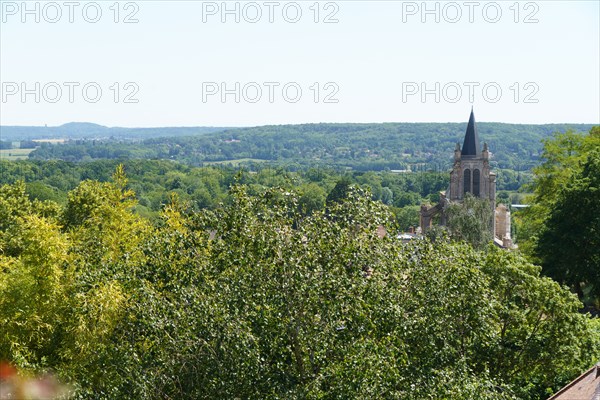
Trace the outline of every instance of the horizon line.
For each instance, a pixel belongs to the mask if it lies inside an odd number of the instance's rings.
[[[394,121],[346,122],[326,122],[322,121],[318,122],[282,123],[268,123],[256,125],[176,125],[137,126],[105,125],[99,123],[86,121],[71,121],[58,125],[26,125],[0,124],[0,128],[8,127],[29,128],[59,128],[71,124],[88,124],[110,129],[118,128],[125,129],[151,129],[174,128],[223,128],[227,129],[238,128],[251,128],[271,126],[308,125],[314,125],[329,124],[327,125],[342,124],[369,125],[376,124],[448,124],[467,123],[468,121]],[[513,125],[600,125],[600,122],[555,122],[533,123],[513,122],[491,121],[478,121],[477,124],[485,124],[489,123]]]

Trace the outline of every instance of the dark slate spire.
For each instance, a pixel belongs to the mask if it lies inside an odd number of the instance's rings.
[[[480,157],[481,154],[478,135],[476,127],[474,114],[472,108],[462,148],[461,156]]]

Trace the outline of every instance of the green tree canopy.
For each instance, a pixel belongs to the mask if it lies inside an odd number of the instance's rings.
[[[595,126],[586,134],[579,134],[569,131],[562,133],[556,133],[550,138],[543,141],[544,145],[542,156],[543,163],[534,169],[534,181],[531,186],[534,195],[525,200],[530,203],[530,207],[520,213],[515,222],[517,223],[519,248],[535,262],[542,262],[535,249],[541,232],[564,187],[581,171],[582,167],[590,152],[600,148],[600,126]]]
[[[589,153],[587,160],[583,164],[582,169],[572,177],[572,181],[559,191],[558,198],[551,210],[537,244],[536,253],[541,260],[545,272],[559,281],[575,287],[581,294],[581,285],[588,286],[588,290],[596,297],[600,297],[600,151],[594,151]]]
[[[391,231],[395,220],[386,206],[350,185],[344,198],[306,215],[298,195],[287,188],[270,189],[251,197],[245,185],[233,185],[230,203],[212,210],[193,211],[173,194],[155,226],[133,213],[135,203],[120,170],[111,183],[84,182],[70,194],[61,219],[34,213],[9,219],[2,228],[19,234],[20,252],[0,255],[0,356],[28,372],[54,371],[74,388],[76,398],[261,398],[391,398],[536,399],[548,396],[598,359],[599,333],[593,321],[578,312],[578,299],[519,256],[492,247],[484,254],[463,243],[418,241],[403,245],[392,235],[381,237],[380,225]],[[0,205],[5,208],[18,203],[24,192],[18,185],[0,187]]]
[[[487,248],[489,244],[493,239],[492,226],[494,216],[494,212],[491,207],[489,200],[479,198],[467,193],[462,203],[454,203],[449,205],[446,211],[448,220],[447,225],[451,238],[469,243],[476,249],[483,250]]]

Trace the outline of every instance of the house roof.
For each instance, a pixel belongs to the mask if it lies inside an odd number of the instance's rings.
[[[549,400],[596,400],[600,399],[600,364],[598,364],[588,370],[548,399]]]

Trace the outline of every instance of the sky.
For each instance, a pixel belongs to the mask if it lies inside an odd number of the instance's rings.
[[[516,123],[600,123],[600,1],[296,1],[214,1],[0,1],[0,125],[57,125],[75,121],[127,127],[189,126],[245,126],[329,122],[467,122],[472,105],[478,121]]]

